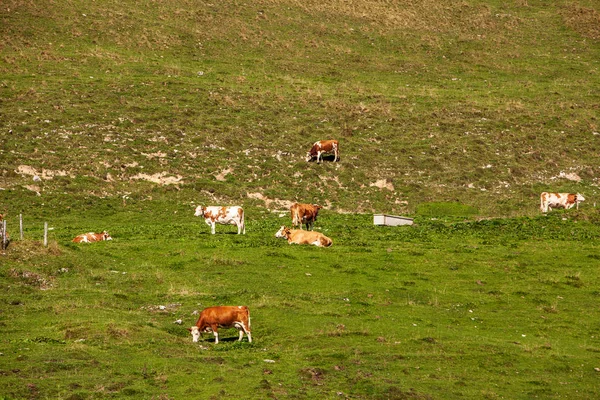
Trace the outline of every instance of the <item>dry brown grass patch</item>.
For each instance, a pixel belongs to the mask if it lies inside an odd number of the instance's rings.
[[[11,260],[16,260],[27,261],[40,256],[58,256],[62,255],[62,251],[56,241],[49,241],[48,246],[44,247],[42,241],[26,240],[12,240],[9,244],[6,250],[0,254],[0,258],[5,257]]]
[[[567,7],[562,13],[565,23],[572,29],[584,37],[596,40],[600,39],[600,14],[596,9],[584,7],[574,4]]]

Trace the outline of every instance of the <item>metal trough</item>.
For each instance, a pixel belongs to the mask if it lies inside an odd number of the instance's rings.
[[[413,219],[411,218],[400,216],[381,214],[374,214],[374,225],[393,226],[409,225],[413,225]]]

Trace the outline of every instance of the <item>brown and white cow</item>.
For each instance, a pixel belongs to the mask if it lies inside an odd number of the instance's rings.
[[[293,229],[299,225],[302,231],[302,224],[305,224],[307,230],[311,230],[314,223],[317,219],[318,213],[322,206],[314,204],[307,204],[295,203],[290,207]]]
[[[298,230],[292,229],[282,226],[279,231],[274,236],[278,238],[283,238],[287,239],[289,244],[311,244],[320,247],[328,247],[332,245],[332,240],[319,232],[311,231]]]
[[[206,332],[214,334],[216,345],[219,341],[218,328],[225,328],[223,329],[234,328],[239,330],[239,341],[243,340],[242,339],[245,332],[249,342],[252,342],[250,322],[250,313],[247,306],[216,306],[206,308],[202,311],[196,324],[192,327],[187,329],[192,333],[193,342],[197,342],[201,334]]]
[[[570,193],[556,193],[542,192],[540,196],[540,206],[541,212],[546,213],[554,208],[558,208],[571,209],[574,205],[578,210],[579,203],[585,200],[585,199],[581,194],[577,193],[576,194]]]
[[[215,235],[215,227],[216,223],[227,225],[227,224],[236,225],[238,230],[238,234],[242,233],[245,234],[245,228],[244,211],[242,207],[236,206],[225,207],[223,206],[211,206],[205,207],[201,206],[197,206],[195,210],[195,216],[203,216],[207,225],[211,226],[211,233]]]
[[[81,234],[75,237],[72,241],[72,242],[77,243],[87,243],[108,240],[112,240],[112,238],[108,233],[107,231],[104,231],[100,233],[88,232],[90,233]]]
[[[322,154],[329,153],[333,153],[335,162],[339,161],[339,145],[337,140],[325,140],[323,141],[318,141],[314,143],[311,149],[307,154],[306,159],[307,162],[311,161],[316,158],[318,164],[322,159]]]

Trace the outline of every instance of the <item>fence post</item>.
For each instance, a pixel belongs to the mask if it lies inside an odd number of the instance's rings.
[[[2,250],[5,250],[6,248],[7,237],[6,232],[6,220],[2,220],[1,223],[0,231],[2,238],[2,244],[1,246]]]
[[[48,224],[46,221],[44,224],[44,246],[47,247],[48,242],[47,238],[48,232]]]
[[[23,221],[22,214],[19,215],[20,223],[20,240],[23,240],[24,237],[23,232]]]

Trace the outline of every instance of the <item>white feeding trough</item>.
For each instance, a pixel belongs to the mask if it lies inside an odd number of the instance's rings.
[[[374,214],[374,225],[393,226],[409,225],[413,225],[413,219],[411,218],[400,216],[381,214]]]

